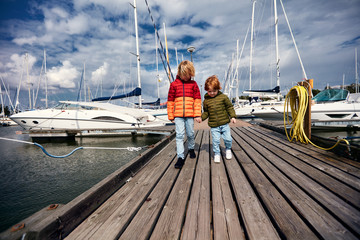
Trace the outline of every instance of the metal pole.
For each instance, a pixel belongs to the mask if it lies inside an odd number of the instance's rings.
[[[137,17],[136,0],[134,0],[134,6],[133,4],[134,11],[135,25],[136,43],[136,47],[137,65],[137,72],[138,86],[141,90],[141,86],[140,69],[140,63],[139,48],[138,31]],[[142,108],[142,103],[141,94],[139,97],[139,107]]]
[[[192,54],[195,50],[195,47],[191,46],[187,48],[187,51],[190,52],[191,56],[191,62],[193,62]]]

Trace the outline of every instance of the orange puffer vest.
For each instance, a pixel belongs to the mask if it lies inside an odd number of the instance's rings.
[[[201,97],[199,88],[196,82],[192,80],[186,81],[181,80],[179,76],[177,76],[176,80],[170,84],[168,96],[167,108],[168,118],[170,120],[174,120],[175,117],[201,117]]]

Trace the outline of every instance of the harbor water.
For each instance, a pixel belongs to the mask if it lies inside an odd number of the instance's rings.
[[[79,195],[84,192],[141,153],[147,149],[145,148],[139,151],[86,149],[76,151],[73,155],[65,158],[53,158],[45,155],[40,148],[32,144],[28,144],[3,140],[0,141],[0,232],[5,230],[43,208],[47,207],[51,204],[58,203],[65,204],[69,202]],[[41,144],[50,154],[57,155],[64,155],[81,146],[86,147],[110,147],[115,148],[138,147],[148,146],[156,143],[162,139],[165,135],[158,135],[151,134],[147,135],[132,135],[113,137],[99,137],[77,138],[73,141],[59,142],[42,142]],[[31,142],[31,138],[27,135],[16,134],[21,128],[17,126],[13,127],[0,127],[0,137],[20,140]]]

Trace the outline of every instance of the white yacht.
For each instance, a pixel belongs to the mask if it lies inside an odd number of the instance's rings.
[[[113,130],[118,129],[135,129],[164,126],[164,122],[159,120],[150,114],[141,109],[123,107],[109,103],[99,102],[82,102],[60,101],[60,104],[53,108],[41,110],[36,110],[23,112],[12,115],[10,118],[21,126],[26,130],[105,130],[109,129]]]
[[[359,125],[360,117],[360,103],[356,94],[350,94],[349,91],[342,89],[326,89],[316,95],[313,99],[313,103],[314,103],[311,107],[311,120],[313,126],[332,126],[336,127],[357,126]],[[281,106],[274,106],[267,108],[258,109],[254,108],[252,114],[257,117],[267,120],[284,120],[284,105]],[[291,112],[289,115],[291,116]]]

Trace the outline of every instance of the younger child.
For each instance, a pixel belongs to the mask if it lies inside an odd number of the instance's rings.
[[[226,150],[226,159],[231,159],[232,157],[231,149],[232,145],[232,139],[229,124],[229,122],[236,123],[236,116],[235,111],[232,104],[227,96],[220,91],[221,87],[217,76],[213,75],[206,80],[205,85],[205,89],[207,92],[205,95],[205,99],[203,103],[203,112],[201,117],[203,121],[209,117],[208,124],[211,128],[212,143],[213,147],[214,155],[214,162],[219,163],[220,161],[220,137],[222,137],[224,141]]]
[[[184,140],[185,130],[187,136],[190,158],[195,158],[196,156],[194,149],[195,144],[194,129],[194,119],[199,122],[201,121],[201,97],[199,88],[196,82],[192,80],[195,75],[195,69],[192,62],[188,61],[182,61],[179,65],[176,80],[170,84],[167,106],[168,118],[170,121],[175,122],[177,155],[178,159],[175,165],[175,168],[182,168],[184,161]]]

